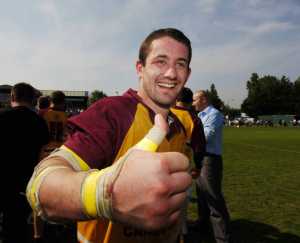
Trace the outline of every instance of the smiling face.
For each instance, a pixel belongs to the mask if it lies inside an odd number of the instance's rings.
[[[162,113],[167,112],[170,107],[174,104],[178,95],[185,84],[190,74],[189,61],[189,52],[187,47],[182,43],[177,41],[170,37],[163,37],[152,41],[150,50],[146,59],[145,65],[143,65],[141,61],[137,61],[136,68],[140,81],[138,93],[145,103],[157,113]]]

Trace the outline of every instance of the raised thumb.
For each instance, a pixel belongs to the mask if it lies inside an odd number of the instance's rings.
[[[156,151],[158,147],[161,143],[165,137],[168,132],[169,128],[167,122],[163,117],[161,114],[156,114],[154,121],[154,125],[149,131],[144,138],[135,145],[134,148],[136,148],[147,151],[152,151],[152,152]]]

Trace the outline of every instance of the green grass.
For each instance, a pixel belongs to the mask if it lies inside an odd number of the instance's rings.
[[[233,231],[236,242],[243,243],[293,243],[300,242],[300,128],[250,128],[243,127],[239,128],[224,128],[224,154],[223,152],[224,166],[223,191],[230,211]],[[195,205],[191,205],[190,216],[195,217]]]

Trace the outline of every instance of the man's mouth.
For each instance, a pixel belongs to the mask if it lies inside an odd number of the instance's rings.
[[[176,85],[176,83],[165,83],[159,82],[158,85],[159,87],[168,88],[174,88]]]

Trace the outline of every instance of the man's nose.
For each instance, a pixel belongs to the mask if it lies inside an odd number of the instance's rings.
[[[175,79],[177,76],[177,72],[175,67],[171,66],[169,66],[165,73],[165,77],[168,77],[170,79]]]

